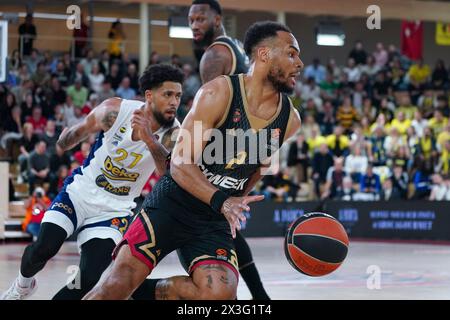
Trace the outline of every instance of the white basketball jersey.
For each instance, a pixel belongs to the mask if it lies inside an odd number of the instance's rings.
[[[73,183],[69,177],[67,188],[73,195],[83,197],[87,201],[97,204],[101,203],[109,208],[118,210],[131,209],[135,207],[134,198],[139,196],[145,184],[156,167],[153,157],[146,144],[141,141],[132,141],[132,134],[131,121],[133,112],[143,106],[144,102],[133,100],[122,100],[119,113],[112,127],[106,132],[100,132],[92,148],[88,157],[80,168],[73,172]],[[154,133],[161,143],[164,134],[173,127],[180,126],[176,119],[172,127],[162,127]]]

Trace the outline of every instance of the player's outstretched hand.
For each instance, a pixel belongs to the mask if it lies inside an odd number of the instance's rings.
[[[253,196],[235,197],[231,197],[226,200],[223,204],[221,210],[230,225],[232,236],[234,239],[236,236],[236,230],[240,230],[241,226],[240,221],[245,222],[246,218],[242,211],[250,211],[249,203],[263,200],[265,195],[255,195]]]
[[[151,128],[151,121],[145,115],[143,110],[138,109],[133,112],[133,115],[131,121],[131,126],[133,130],[137,132],[137,138],[145,142],[153,138],[153,134]]]

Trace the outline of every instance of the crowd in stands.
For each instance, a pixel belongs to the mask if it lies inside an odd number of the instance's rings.
[[[449,100],[449,71],[442,60],[438,60],[433,69],[422,61],[411,61],[405,57],[392,45],[386,49],[381,42],[371,54],[359,40],[349,54],[345,66],[338,66],[332,58],[323,66],[318,58],[305,67],[302,78],[298,83],[293,99],[300,109],[304,126],[296,141],[290,145],[286,164],[296,184],[300,189],[303,184],[313,181],[314,197],[322,199],[361,200],[421,199],[440,200],[450,200],[449,153],[450,149]]]
[[[449,72],[441,59],[432,67],[422,61],[411,61],[405,57],[391,44],[387,49],[379,42],[371,53],[358,41],[343,65],[331,58],[323,64],[317,57],[311,63],[304,61],[306,66],[298,80],[292,100],[302,116],[302,131],[282,151],[282,165],[274,175],[266,175],[254,192],[264,193],[269,200],[284,201],[316,199],[362,200],[420,199],[450,200],[450,173]],[[111,44],[102,52],[95,52],[80,40],[75,59],[67,52],[59,53],[28,48],[21,54],[19,50],[13,51],[8,60],[7,81],[0,84],[0,145],[11,162],[19,168],[18,183],[28,183],[30,196],[37,186],[44,185],[46,193],[51,200],[62,187],[64,179],[85,160],[96,137],[91,137],[72,150],[64,153],[55,143],[63,129],[80,122],[94,108],[105,99],[116,96],[128,99],[143,99],[138,86],[138,61],[121,50],[120,41],[126,36],[116,22],[110,32]],[[149,63],[171,63],[182,68],[185,74],[182,102],[178,111],[178,117],[181,122],[190,109],[195,94],[201,85],[195,65],[182,62],[178,54],[165,59],[153,51]],[[155,181],[154,175],[143,193],[148,193]]]

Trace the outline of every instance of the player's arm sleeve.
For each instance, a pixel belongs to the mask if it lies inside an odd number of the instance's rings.
[[[176,143],[172,153],[170,166],[172,176],[179,186],[203,202],[209,205],[213,195],[218,189],[209,182],[201,171],[198,165],[202,156],[203,150],[212,133],[212,129],[219,123],[228,106],[228,101],[231,93],[227,81],[224,77],[219,77],[203,86],[198,92],[196,96],[191,110],[186,117],[179,131]]]

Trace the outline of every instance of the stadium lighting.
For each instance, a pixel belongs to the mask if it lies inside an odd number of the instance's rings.
[[[320,23],[316,29],[316,41],[317,45],[326,46],[343,46],[345,42],[345,34],[340,24],[333,22]]]
[[[193,38],[193,34],[188,24],[188,21],[186,17],[174,16],[173,16],[169,18],[169,37],[172,38],[176,38],[191,39]]]

